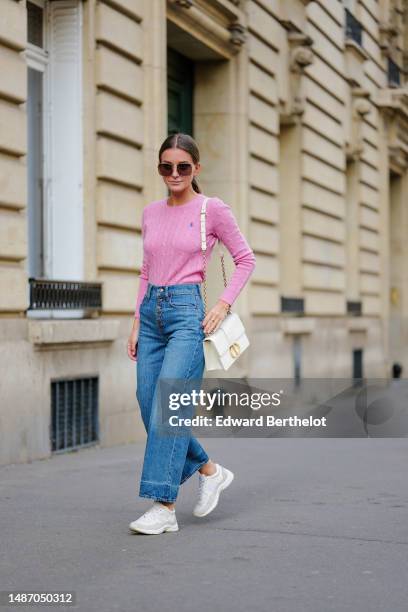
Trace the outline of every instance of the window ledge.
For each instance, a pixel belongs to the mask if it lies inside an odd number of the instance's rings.
[[[362,62],[366,61],[369,57],[368,52],[360,45],[354,40],[350,38],[346,38],[345,43],[346,53],[352,53],[358,60]]]
[[[281,331],[285,334],[306,334],[313,333],[315,326],[315,322],[312,318],[302,317],[294,317],[294,318],[281,319]]]
[[[363,332],[368,332],[369,324],[369,319],[359,318],[356,319],[354,318],[348,320],[348,330],[350,331]]]
[[[112,319],[101,320],[66,320],[28,321],[28,338],[31,343],[35,345],[62,345],[76,343],[89,343],[112,342],[118,338],[119,332],[120,321]]]

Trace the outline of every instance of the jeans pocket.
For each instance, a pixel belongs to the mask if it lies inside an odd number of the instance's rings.
[[[139,312],[141,311],[142,307],[144,307],[146,304],[148,300],[148,297],[146,293],[145,294],[139,307]]]
[[[190,292],[186,293],[174,293],[169,296],[169,303],[172,308],[183,309],[197,309],[198,305],[198,296],[194,293]]]

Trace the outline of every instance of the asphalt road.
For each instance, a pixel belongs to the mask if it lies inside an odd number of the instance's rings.
[[[180,532],[151,536],[132,534],[127,525],[149,507],[150,501],[138,497],[139,478],[144,449],[144,443],[106,449],[91,448],[22,465],[0,467],[0,590],[41,591],[75,591],[77,603],[74,609],[86,612],[152,612],[170,610],[181,612],[228,611],[241,612],[349,612],[406,612],[408,607],[408,493],[407,486],[408,440],[400,438],[353,439],[341,438],[295,439],[285,438],[217,439],[203,438],[202,442],[211,458],[234,470],[235,479],[212,514],[202,520],[191,515],[199,482],[196,474],[182,486],[176,507]],[[51,606],[42,609],[69,610],[69,606]],[[0,611],[18,608],[0,605]]]

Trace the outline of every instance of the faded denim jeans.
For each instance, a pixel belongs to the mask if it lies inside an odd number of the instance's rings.
[[[186,388],[190,382],[199,391],[196,381],[201,382],[205,365],[203,347],[204,331],[201,324],[204,317],[204,306],[200,290],[200,284],[185,284],[156,286],[149,283],[143,300],[140,306],[140,322],[137,352],[137,389],[136,394],[147,436],[142,473],[140,483],[139,495],[157,500],[173,502],[177,497],[179,486],[191,476],[204,464],[208,462],[209,457],[195,437],[188,431],[187,435],[180,435],[177,431],[162,435],[160,428],[162,413],[160,406],[160,379],[178,379]],[[192,408],[184,413],[193,417]]]

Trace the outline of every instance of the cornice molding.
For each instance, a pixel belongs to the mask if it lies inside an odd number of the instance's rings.
[[[389,162],[392,169],[401,173],[405,172],[408,167],[408,84],[404,87],[400,88],[388,88],[380,90],[375,101],[376,105],[384,114],[386,124],[388,143]]]
[[[375,99],[375,103],[379,109],[389,113],[398,113],[405,116],[408,121],[408,84],[400,88],[384,88],[379,91]]]
[[[211,0],[211,2],[205,2],[198,0],[167,0],[168,17],[181,27],[192,34],[196,33],[215,43],[223,51],[225,56],[236,54],[246,42],[246,15],[239,8],[236,3],[229,2],[229,0]]]

